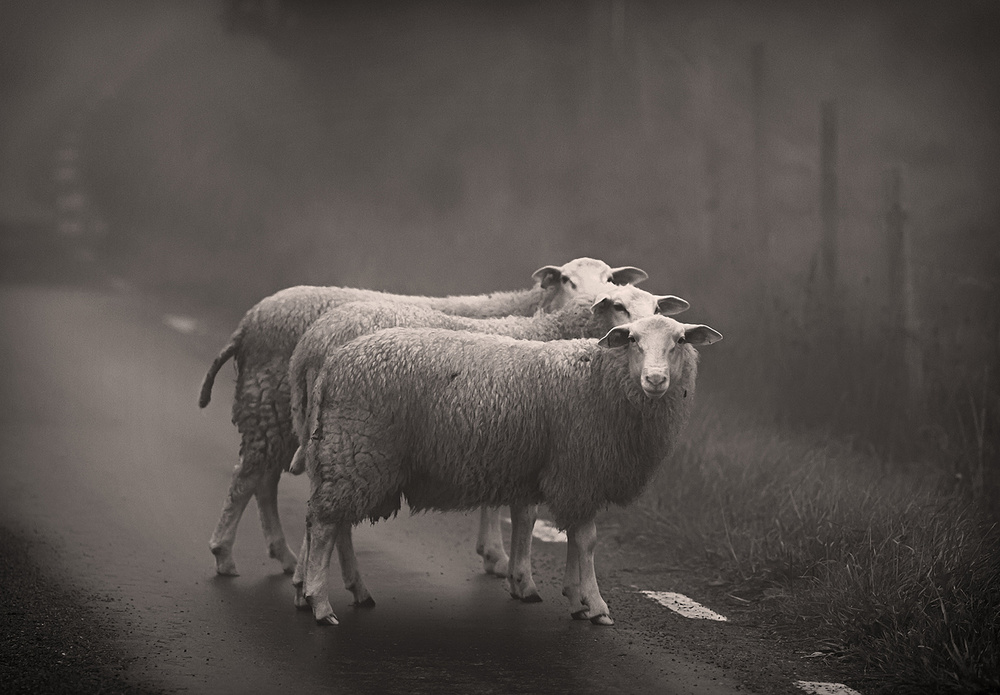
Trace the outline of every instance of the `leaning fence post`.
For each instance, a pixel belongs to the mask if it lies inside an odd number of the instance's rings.
[[[763,43],[756,43],[752,46],[750,60],[751,88],[752,150],[752,231],[761,283],[765,297],[765,311],[770,312],[771,261],[771,238],[766,206],[765,168],[766,140],[764,119],[765,101],[764,97],[765,81],[765,47]]]
[[[838,213],[837,148],[837,116],[836,101],[821,101],[820,167],[821,171],[820,211],[822,223],[820,265],[821,276],[824,283],[824,293],[827,300],[833,300],[838,280]]]
[[[906,215],[902,203],[902,173],[899,167],[891,167],[884,174],[885,221],[888,251],[889,296],[890,308],[896,324],[893,339],[899,341],[901,348],[898,353],[902,359],[905,378],[905,398],[910,413],[914,414],[922,407],[924,396],[923,356],[920,343],[912,260],[912,243],[906,227]]]

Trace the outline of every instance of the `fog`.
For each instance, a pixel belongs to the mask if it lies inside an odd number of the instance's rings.
[[[527,286],[536,267],[586,255],[646,269],[649,291],[682,295],[693,304],[685,320],[711,323],[727,337],[713,356],[706,383],[790,423],[826,427],[914,456],[901,442],[918,443],[961,473],[972,459],[995,467],[1000,337],[1000,11],[994,2],[832,3],[777,2],[313,3],[290,0],[227,2],[24,2],[6,2],[2,14],[0,221],[9,258],[44,239],[75,249],[76,257],[153,291],[186,293],[241,311],[272,291],[293,284],[339,284],[418,293],[474,293]]]

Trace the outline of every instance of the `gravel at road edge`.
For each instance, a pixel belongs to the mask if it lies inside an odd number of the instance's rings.
[[[56,554],[57,550],[47,538],[0,525],[0,592],[3,616],[0,620],[0,691],[9,694],[145,694],[160,693],[156,689],[131,682],[126,676],[129,666],[138,658],[128,654],[117,641],[113,615],[100,609],[100,597],[86,597],[72,591],[67,577],[47,575],[42,570],[37,558]]]

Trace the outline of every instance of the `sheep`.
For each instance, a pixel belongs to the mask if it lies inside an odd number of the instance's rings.
[[[328,598],[327,575],[334,545],[342,542],[353,565],[341,567],[347,588],[360,581],[351,543],[351,528],[365,519],[375,522],[398,513],[404,494],[411,510],[462,510],[483,506],[548,504],[558,528],[567,530],[568,544],[563,593],[570,601],[572,618],[613,625],[608,606],[600,594],[593,565],[597,512],[610,504],[626,505],[638,496],[659,464],[667,457],[687,419],[694,396],[698,354],[694,346],[713,343],[723,338],[716,330],[654,314],[611,329],[603,338],[542,342],[436,329],[388,328],[332,349],[313,387],[307,418],[313,433],[304,454],[310,480],[304,565],[304,595],[319,625],[338,624]]]
[[[245,314],[228,343],[213,361],[204,379],[198,406],[208,406],[215,377],[225,362],[234,358],[237,372],[232,418],[241,435],[240,461],[235,469],[219,521],[209,542],[219,575],[238,575],[232,552],[239,521],[251,497],[256,497],[261,523],[271,558],[277,559],[286,573],[293,573],[297,559],[286,543],[277,508],[277,488],[281,472],[287,468],[298,443],[292,431],[287,378],[288,363],[296,343],[312,322],[327,310],[350,301],[367,300],[403,302],[437,309],[450,314],[483,317],[510,315],[532,315],[537,311],[554,312],[579,292],[595,294],[607,283],[634,284],[647,278],[645,271],[629,266],[614,268],[599,260],[580,257],[561,266],[544,266],[532,274],[536,284],[530,289],[484,295],[443,297],[406,296],[353,288],[299,286],[285,289],[262,300]],[[499,540],[501,559],[506,564],[506,555]]]
[[[448,329],[505,335],[516,338],[545,341],[578,337],[600,337],[616,325],[659,312],[665,315],[675,314],[690,308],[685,300],[671,295],[658,297],[632,286],[609,286],[596,300],[580,294],[557,312],[529,317],[513,316],[489,319],[477,319],[453,316],[424,307],[384,302],[352,302],[330,310],[311,325],[299,341],[290,360],[289,373],[292,418],[298,442],[309,442],[310,433],[305,417],[310,390],[329,350],[356,337],[385,328],[398,326]],[[498,570],[502,546],[499,509],[483,507],[476,551],[483,557],[487,572],[500,574],[501,568],[508,578],[511,595],[525,602],[541,601],[531,575],[530,560],[531,531],[538,511],[534,508],[512,508],[512,524],[521,536],[512,540],[520,552],[517,563],[512,560]],[[374,605],[373,599],[362,584],[354,588],[356,605]],[[304,447],[300,446],[289,470],[295,475],[304,469]],[[301,574],[296,570],[296,584],[301,587]]]

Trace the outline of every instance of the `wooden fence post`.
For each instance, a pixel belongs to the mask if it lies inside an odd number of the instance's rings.
[[[764,117],[765,59],[765,47],[763,43],[756,43],[752,46],[750,59],[751,87],[752,148],[752,233],[761,285],[764,291],[765,309],[768,313],[770,309],[771,259],[771,244],[769,224],[766,205],[765,166],[766,143]]]
[[[906,404],[911,415],[915,414],[922,408],[924,397],[923,357],[919,339],[919,324],[917,316],[911,242],[906,227],[906,216],[902,203],[902,174],[899,167],[892,167],[886,171],[884,181],[885,219],[888,253],[889,306],[895,323],[892,339],[900,344],[898,354],[902,361],[900,373],[904,378]]]
[[[718,218],[721,196],[720,171],[721,167],[719,146],[717,137],[714,101],[714,67],[708,59],[701,58],[690,62],[685,60],[685,76],[690,85],[690,109],[695,122],[697,149],[693,163],[699,175],[698,202],[697,208],[698,222],[698,250],[703,263],[709,264],[716,260],[719,247]]]
[[[838,191],[837,168],[837,116],[836,101],[829,100],[821,102],[820,162],[821,177],[820,210],[822,227],[821,236],[820,268],[825,300],[833,302],[838,281]]]

